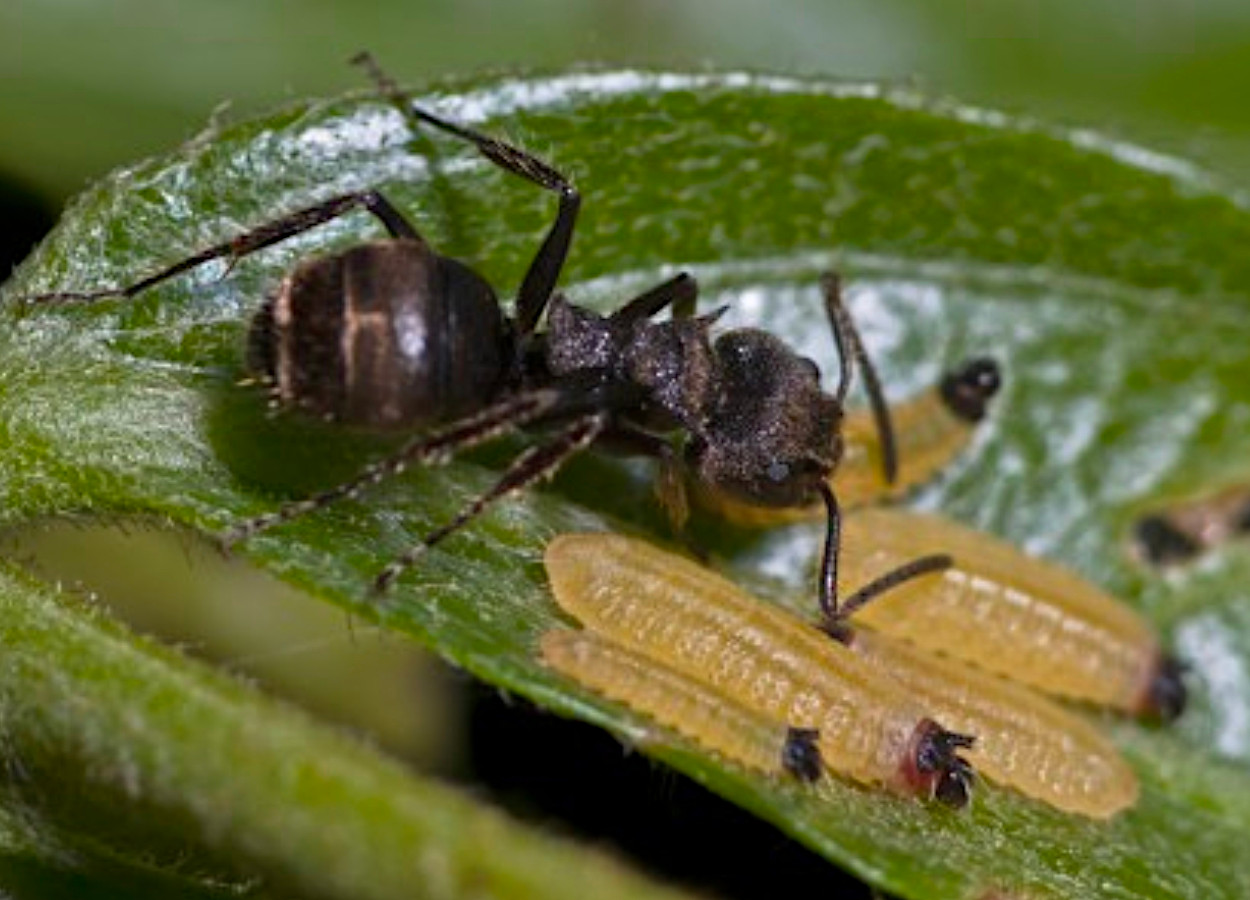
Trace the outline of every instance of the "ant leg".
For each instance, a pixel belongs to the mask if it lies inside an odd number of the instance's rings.
[[[683,469],[680,457],[669,442],[662,437],[629,425],[615,425],[600,438],[600,445],[607,449],[632,455],[649,457],[658,461],[659,471],[654,488],[656,497],[665,513],[674,532],[679,535],[683,533],[690,511]]]
[[[883,470],[887,484],[893,484],[897,479],[898,461],[897,445],[891,417],[877,373],[863,345],[849,312],[842,299],[840,278],[834,273],[828,272],[821,277],[821,286],[824,294],[826,310],[840,357],[840,374],[835,396],[841,406],[850,384],[852,356],[864,380],[881,447]]]
[[[488,505],[505,496],[521,490],[539,480],[552,476],[570,458],[583,450],[600,437],[607,427],[608,419],[604,413],[594,413],[577,419],[553,441],[532,447],[516,458],[496,484],[462,509],[451,521],[425,536],[422,540],[383,569],[374,582],[374,592],[381,593],[388,589],[397,577],[413,565],[423,553],[482,513]]]
[[[671,305],[673,318],[689,318],[694,312],[698,294],[698,285],[696,280],[688,274],[683,272],[636,297],[629,301],[610,315],[610,321],[617,323],[630,323],[651,318]]]
[[[414,104],[393,79],[384,73],[370,54],[363,51],[351,60],[366,70],[382,94],[397,106],[407,118],[423,122],[471,143],[493,164],[560,196],[557,216],[530,265],[517,295],[515,319],[518,335],[524,338],[533,332],[553,293],[568,253],[575,222],[580,206],[580,194],[567,178],[551,165],[519,148],[433,114]]]
[[[231,240],[207,248],[131,285],[84,292],[56,292],[24,298],[25,303],[89,302],[112,297],[129,298],[159,283],[212,260],[227,257],[234,261],[330,221],[356,209],[363,209],[376,217],[392,237],[422,241],[420,235],[398,210],[380,192],[368,190],[338,196],[262,225]]]
[[[457,452],[478,445],[549,414],[558,409],[562,395],[556,390],[538,390],[509,398],[437,432],[410,442],[390,457],[367,467],[350,480],[301,500],[289,502],[272,512],[239,522],[221,536],[220,543],[224,550],[260,532],[326,506],[342,498],[354,496],[363,489],[400,473],[410,466],[444,462]]]

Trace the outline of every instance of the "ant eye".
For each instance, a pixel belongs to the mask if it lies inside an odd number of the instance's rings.
[[[789,465],[781,462],[774,462],[768,466],[766,474],[769,479],[776,483],[783,483],[789,479],[791,470]]]

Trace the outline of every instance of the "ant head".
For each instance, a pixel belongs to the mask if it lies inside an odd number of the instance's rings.
[[[713,345],[720,382],[716,397],[704,412],[687,457],[695,477],[709,488],[761,506],[797,506],[809,501],[834,467],[841,453],[839,434],[841,408],[837,401],[821,389],[819,369],[811,360],[798,355],[778,338],[757,329],[742,329],[725,333]]]

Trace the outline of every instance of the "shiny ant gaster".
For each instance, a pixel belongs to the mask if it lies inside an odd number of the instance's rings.
[[[559,427],[554,437],[517,455],[495,485],[381,571],[373,586],[381,592],[426,550],[474,518],[490,503],[554,473],[567,459],[595,443],[659,459],[673,490],[686,474],[702,487],[760,506],[794,506],[823,498],[828,514],[820,581],[820,605],[827,622],[838,618],[837,563],[841,514],[829,478],[841,456],[841,422],[854,359],[863,374],[880,436],[888,478],[896,467],[893,434],[881,387],[843,302],[835,275],[822,279],[825,306],[841,360],[835,393],[821,391],[818,366],[763,330],[738,328],[711,340],[710,331],[720,312],[695,317],[696,283],[681,273],[604,316],[571,304],[554,289],[567,255],[580,202],[579,192],[558,170],[523,150],[417,108],[366,54],[356,58],[414,126],[424,123],[472,144],[489,162],[559,196],[558,214],[524,276],[511,319],[505,315],[491,286],[465,264],[438,254],[382,193],[372,190],[344,194],[287,215],[198,253],[127,287],[40,295],[26,302],[81,302],[134,295],[212,259],[236,260],[358,209],[378,218],[389,237],[299,262],[256,314],[248,334],[248,367],[273,385],[277,404],[345,424],[384,430],[442,428],[419,437],[347,482],[236,525],[221,538],[227,547],[264,529],[312,511],[416,465],[431,464],[517,428]],[[671,306],[671,320],[652,321]],[[670,439],[675,433],[685,440],[680,451]],[[535,330],[545,311],[548,328]]]

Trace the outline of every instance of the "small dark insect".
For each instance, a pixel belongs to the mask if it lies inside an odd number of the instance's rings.
[[[1242,539],[1250,532],[1250,487],[1243,483],[1234,483],[1168,504],[1145,514],[1135,523],[1133,530],[1133,553],[1143,562],[1155,568],[1165,568],[1187,564],[1233,540]]]
[[[1170,522],[1165,516],[1157,514],[1142,516],[1134,526],[1134,536],[1136,545],[1145,561],[1152,565],[1160,567],[1188,562],[1192,560],[1202,552],[1203,547],[1196,539]]]
[[[558,212],[519,287],[512,316],[506,316],[490,284],[463,263],[436,253],[400,211],[375,189],[345,194],[291,213],[195,254],[129,286],[27,297],[28,303],[81,302],[132,296],[213,259],[233,261],[354,211],[368,211],[390,236],[298,263],[256,313],[248,338],[247,365],[273,386],[277,405],[348,425],[425,433],[347,482],[235,525],[221,538],[225,546],[322,507],[414,466],[434,464],[514,429],[552,428],[554,435],[517,456],[495,485],[381,571],[373,586],[382,591],[425,551],[479,515],[490,503],[552,475],[567,459],[595,444],[655,457],[676,483],[689,476],[700,488],[763,507],[786,507],[824,500],[827,522],[820,586],[821,609],[831,618],[837,615],[837,557],[841,511],[828,478],[841,459],[843,405],[855,363],[864,377],[880,437],[883,467],[891,479],[897,467],[894,439],[880,385],[840,295],[836,276],[822,279],[827,313],[840,357],[839,382],[832,396],[821,389],[817,366],[765,331],[745,328],[710,337],[719,312],[695,317],[696,283],[683,273],[634,298],[606,317],[572,304],[555,290],[572,238],[581,195],[563,174],[534,155],[419,108],[364,53],[356,59],[414,126],[428,125],[473,145],[489,162],[558,196]],[[657,323],[653,318],[671,306],[672,320]],[[536,330],[545,312],[546,331]]]

